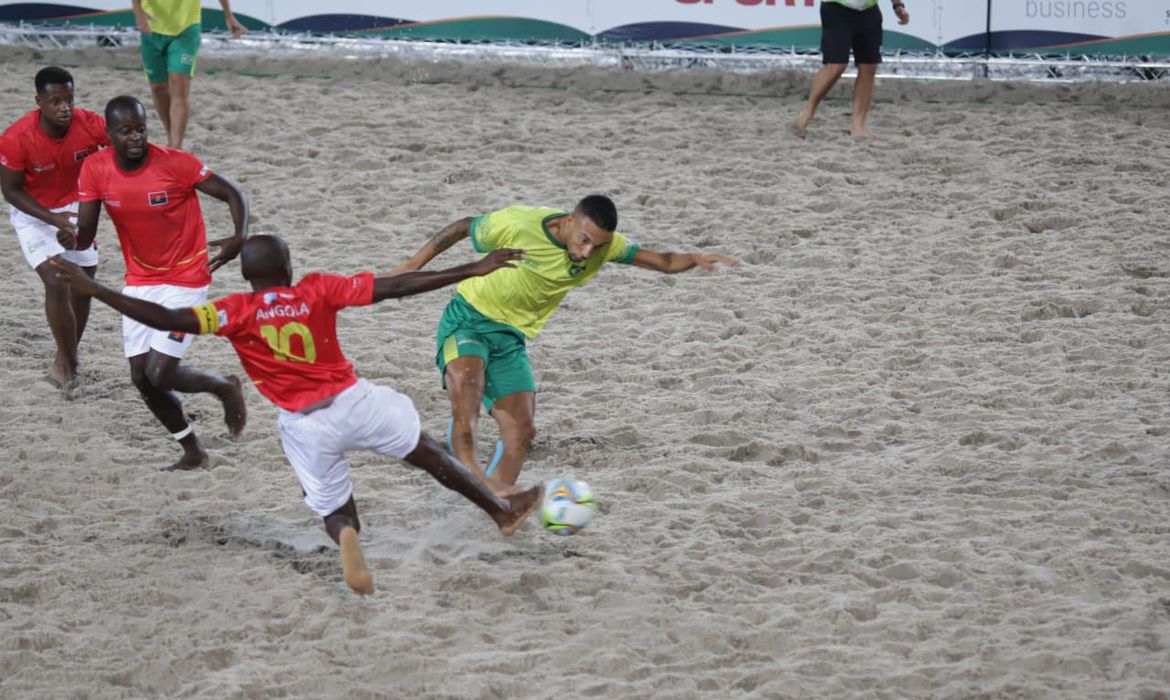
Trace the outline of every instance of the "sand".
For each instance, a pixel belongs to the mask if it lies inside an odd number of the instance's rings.
[[[725,252],[745,261],[739,270],[666,276],[616,265],[569,298],[531,349],[539,387],[536,446],[521,481],[571,474],[594,485],[602,513],[586,534],[558,539],[529,524],[507,540],[472,506],[409,467],[360,453],[352,458],[365,545],[379,593],[360,600],[343,585],[334,547],[303,503],[274,431],[275,410],[249,386],[250,425],[239,441],[229,440],[215,399],[196,395],[185,402],[213,458],[210,471],[158,473],[178,452],[130,385],[115,312],[96,305],[82,348],[85,395],[68,402],[42,379],[53,354],[37,281],[8,230],[0,272],[0,364],[0,698],[53,698],[1166,698],[1170,683],[1170,277],[1166,222],[1170,89],[1150,84],[1053,86],[880,81],[870,127],[885,138],[872,146],[848,138],[848,85],[836,88],[801,142],[787,131],[808,89],[806,74],[659,73],[294,58],[205,58],[196,85],[187,147],[250,194],[255,232],[281,233],[291,243],[297,273],[391,268],[449,221],[514,203],[566,206],[596,190],[616,198],[623,231],[649,249]],[[412,396],[430,433],[441,435],[448,413],[433,364],[435,323],[450,291],[344,312],[340,340],[361,374]],[[7,124],[32,107],[32,73],[50,61],[73,69],[80,104],[97,109],[119,92],[149,97],[132,51],[42,53],[0,50],[0,121]],[[209,370],[240,371],[226,341],[201,337],[187,359]],[[123,270],[114,235],[103,215],[99,278],[117,286]],[[216,275],[213,296],[243,289],[236,262]],[[203,202],[212,237],[231,228],[225,205]],[[435,261],[442,266],[474,259],[466,242]]]

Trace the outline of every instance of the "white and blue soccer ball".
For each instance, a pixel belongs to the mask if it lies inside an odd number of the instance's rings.
[[[575,534],[590,524],[597,512],[592,489],[583,481],[562,477],[558,477],[550,480],[545,484],[539,522],[544,529],[560,535],[568,535]]]

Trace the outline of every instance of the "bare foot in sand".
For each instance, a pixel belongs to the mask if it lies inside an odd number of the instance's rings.
[[[200,445],[197,451],[189,452],[185,453],[182,458],[173,464],[166,466],[160,468],[160,471],[168,472],[175,471],[189,471],[209,468],[209,458],[207,454]]]
[[[504,497],[509,504],[509,508],[496,519],[497,524],[501,533],[506,536],[512,535],[523,520],[533,513],[541,501],[543,490],[543,485],[539,484],[524,491]]]
[[[796,119],[792,123],[791,127],[794,134],[800,138],[805,139],[807,127],[812,118],[812,114],[806,109],[800,113]]]
[[[866,140],[871,142],[881,140],[871,131],[865,127],[853,127],[851,130],[851,134],[853,138]]]
[[[230,436],[234,438],[241,434],[245,427],[247,418],[246,404],[240,379],[235,375],[227,377],[230,387],[218,395],[224,406],[225,415],[224,419],[229,431]]]
[[[367,565],[360,545],[359,536],[355,529],[351,527],[346,527],[340,531],[339,542],[341,549],[341,562],[344,578],[348,586],[356,593],[360,595],[369,595],[374,593],[373,577]]]
[[[79,394],[82,386],[82,379],[75,369],[71,371],[55,362],[49,369],[47,373],[46,378],[52,385],[61,390],[66,399],[72,400]]]

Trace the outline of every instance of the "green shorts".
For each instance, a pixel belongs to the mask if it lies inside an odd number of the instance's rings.
[[[141,35],[141,54],[147,79],[150,84],[166,83],[172,73],[194,76],[196,59],[201,40],[201,24],[193,24],[176,36],[153,33]]]
[[[478,311],[460,295],[456,295],[445,309],[438,325],[436,362],[442,376],[442,387],[446,389],[445,370],[447,363],[458,357],[469,356],[480,357],[484,362],[485,385],[482,402],[489,414],[496,400],[515,393],[536,391],[535,381],[526,351],[526,339],[523,333],[514,327],[491,320]]]

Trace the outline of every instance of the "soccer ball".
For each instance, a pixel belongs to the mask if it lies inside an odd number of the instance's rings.
[[[540,522],[543,528],[559,535],[573,535],[587,526],[596,514],[596,509],[591,488],[583,481],[561,477],[548,480],[545,485],[540,515]]]

